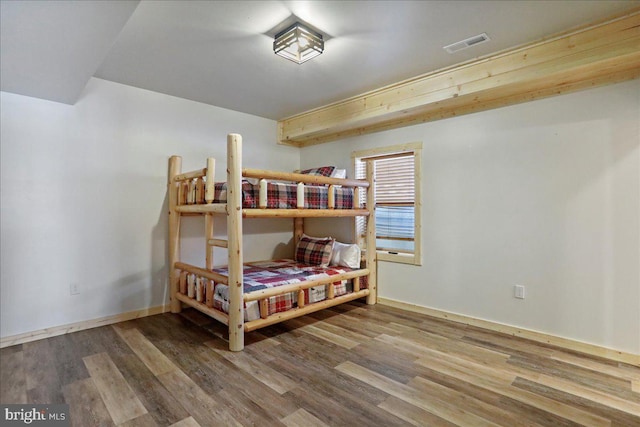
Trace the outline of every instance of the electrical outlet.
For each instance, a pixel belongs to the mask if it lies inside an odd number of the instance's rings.
[[[524,299],[525,297],[525,287],[521,285],[515,285],[514,288],[514,297],[520,299]]]
[[[78,295],[80,292],[80,288],[78,283],[71,283],[70,286],[70,295]]]

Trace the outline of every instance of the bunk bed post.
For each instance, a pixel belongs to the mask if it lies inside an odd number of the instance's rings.
[[[373,161],[366,161],[366,176],[370,186],[366,189],[367,193],[367,207],[369,214],[367,219],[366,240],[366,266],[370,271],[368,279],[368,288],[370,293],[367,297],[367,304],[376,304],[377,300],[377,275],[376,250],[375,197],[375,165]]]
[[[242,154],[242,137],[238,134],[229,134],[227,138],[227,181],[228,185],[227,196],[227,217],[228,251],[229,321],[228,325],[229,331],[229,347],[231,351],[241,351],[244,346],[244,311],[243,288],[243,262],[242,239]]]
[[[182,163],[182,158],[178,156],[171,156],[169,160],[169,177],[168,181],[169,203],[169,273],[170,295],[170,308],[172,313],[179,313],[181,310],[181,304],[176,295],[178,291],[180,277],[175,265],[180,259],[180,213],[175,209],[178,205],[178,196],[181,183],[174,182],[174,178],[181,173]]]
[[[298,243],[302,237],[302,236],[304,229],[304,218],[298,217],[297,217],[293,219],[294,225],[294,252],[297,245]]]
[[[210,244],[210,240],[214,239],[214,219],[213,214],[205,214],[205,237],[206,259],[206,268],[210,271],[213,267],[213,255],[214,247]],[[206,185],[205,190],[205,200],[206,204],[210,204],[213,202],[215,195],[215,184],[214,180],[215,172],[215,158],[207,158],[207,166],[205,180]]]
[[[207,158],[207,166],[205,180],[206,187],[205,188],[205,194],[204,198],[207,205],[213,202],[215,195],[215,184],[214,180],[215,174],[215,158]]]
[[[213,256],[214,246],[210,243],[214,238],[214,218],[213,214],[205,214],[205,236],[206,258],[206,270],[212,270],[214,263]]]
[[[214,249],[212,242],[214,239],[214,215],[210,213],[205,215],[205,246],[206,254],[205,258],[207,271],[211,271],[213,269],[214,261],[213,255]],[[214,281],[206,280],[205,289],[205,304],[209,307],[213,307],[213,301]]]
[[[214,238],[214,215],[211,213],[205,215],[205,240],[206,268],[209,272],[213,269],[214,261],[214,245],[211,243]],[[207,165],[205,179],[205,183],[204,200],[206,204],[211,204],[215,198],[215,158],[207,158]],[[209,307],[213,307],[213,300],[214,282],[210,280],[206,280],[205,285],[205,304]]]

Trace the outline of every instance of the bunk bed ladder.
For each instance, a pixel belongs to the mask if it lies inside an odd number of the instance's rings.
[[[216,247],[227,248],[228,246],[228,240],[209,238],[206,244],[210,247]]]

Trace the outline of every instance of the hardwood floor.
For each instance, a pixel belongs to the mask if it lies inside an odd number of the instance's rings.
[[[185,310],[181,315],[163,314],[5,348],[0,351],[1,403],[69,403],[73,426],[228,426],[239,425],[274,426],[575,426],[640,426],[640,368],[447,321],[380,305],[370,306],[354,302],[247,334],[245,352],[228,352],[224,326],[193,310]]]

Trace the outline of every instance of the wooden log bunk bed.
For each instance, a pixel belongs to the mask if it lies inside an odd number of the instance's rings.
[[[181,156],[171,156],[169,163],[169,275],[172,313],[180,313],[183,304],[194,308],[227,325],[229,332],[229,347],[231,351],[241,351],[244,346],[244,333],[366,296],[367,304],[376,304],[376,251],[366,251],[363,264],[353,268],[340,268],[318,274],[314,267],[301,266],[293,261],[279,261],[243,264],[242,218],[293,218],[293,239],[297,246],[304,238],[304,217],[367,217],[366,246],[375,249],[375,232],[373,171],[367,171],[367,180],[344,179],[296,173],[288,173],[242,168],[242,137],[236,133],[227,136],[227,183],[214,183],[215,159],[207,158],[207,168],[181,173]],[[203,268],[180,262],[180,221],[182,215],[205,215],[206,264]],[[246,291],[244,282],[252,268],[260,271],[266,264],[307,274],[275,286],[263,286],[256,290]],[[294,206],[270,206],[267,197],[270,181],[294,183],[295,189]],[[305,204],[305,191],[313,188],[326,190],[326,204],[311,208]],[[228,267],[214,269],[213,247],[228,248]],[[214,216],[226,215],[227,240],[214,238]],[[260,194],[247,204],[245,196],[248,179],[259,179],[259,189],[251,194]],[[337,206],[335,194],[343,189],[351,191],[351,206]],[[273,310],[273,300],[285,296],[293,300],[287,310]],[[257,318],[245,320],[249,304],[260,312]],[[360,206],[360,193],[366,191],[366,208]],[[311,291],[322,290],[321,298],[311,298]],[[226,192],[226,201],[218,195]],[[218,295],[224,292],[223,301]]]

